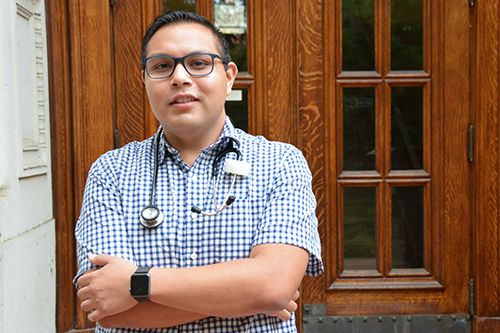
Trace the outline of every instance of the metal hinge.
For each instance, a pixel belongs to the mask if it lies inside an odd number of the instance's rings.
[[[469,0],[469,3],[470,7],[474,7],[475,5],[475,0]]]
[[[113,6],[115,5],[115,0],[110,0],[110,5]],[[469,0],[472,1],[474,0]]]
[[[468,158],[469,162],[473,162],[474,158],[474,126],[470,125],[468,129]]]
[[[470,315],[474,315],[474,281],[472,278],[469,282],[469,307]]]
[[[120,148],[120,140],[119,133],[117,128],[115,128],[114,131],[114,145],[115,149],[118,148]]]

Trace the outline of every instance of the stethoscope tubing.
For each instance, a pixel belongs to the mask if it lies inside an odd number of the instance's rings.
[[[213,212],[205,212],[196,206],[192,206],[191,211],[195,214],[209,216],[214,216],[223,211],[235,201],[235,197],[231,194],[235,185],[237,174],[233,174],[230,188],[224,200],[223,206],[219,209],[216,196],[216,186],[217,170],[219,161],[229,153],[236,153],[238,162],[242,160],[242,155],[239,146],[239,142],[234,139],[230,138],[230,141],[224,150],[217,154],[213,162],[212,167],[213,191],[213,200],[215,211]],[[140,221],[143,226],[147,228],[156,228],[163,222],[164,216],[160,209],[156,205],[156,192],[159,164],[158,158],[160,139],[164,129],[160,126],[155,138],[154,145],[154,168],[152,186],[149,205],[142,209],[140,215]],[[233,143],[236,143],[238,147],[234,147]],[[149,213],[149,217],[145,215]]]

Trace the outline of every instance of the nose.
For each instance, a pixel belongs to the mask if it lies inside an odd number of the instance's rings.
[[[191,76],[186,70],[182,63],[178,62],[172,74],[171,79],[171,85],[174,86],[190,85],[192,83]]]

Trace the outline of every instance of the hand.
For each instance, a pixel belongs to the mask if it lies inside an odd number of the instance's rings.
[[[89,260],[94,264],[102,268],[90,271],[83,275],[78,280],[78,284],[81,288],[76,295],[82,300],[81,309],[90,313],[87,318],[91,321],[97,321],[105,317],[120,313],[133,307],[137,302],[130,294],[129,290],[130,286],[130,278],[137,268],[134,264],[122,258],[106,255],[90,255]]]
[[[264,314],[268,314],[266,315],[277,317],[283,321],[287,321],[291,318],[291,314],[296,311],[298,307],[296,302],[298,299],[300,295],[299,291],[297,290],[288,304],[286,308],[280,311],[271,311]]]

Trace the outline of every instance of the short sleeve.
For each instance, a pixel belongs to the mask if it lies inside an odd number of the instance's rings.
[[[306,274],[314,277],[324,272],[321,256],[321,247],[318,229],[318,221],[315,213],[316,207],[316,200],[312,190],[312,176],[303,155],[297,149],[292,148],[283,157],[271,190],[254,239],[253,246],[268,243],[278,243],[294,245],[303,248],[309,252],[310,256]]]
[[[105,254],[122,257],[132,262],[134,261],[124,222],[122,202],[120,195],[118,178],[111,165],[112,155],[109,153],[99,158],[93,165],[89,173],[86,184],[83,198],[81,212],[75,228],[75,235],[77,243],[78,272],[73,281],[76,286],[76,281],[85,271],[97,268],[88,259],[89,254]]]

